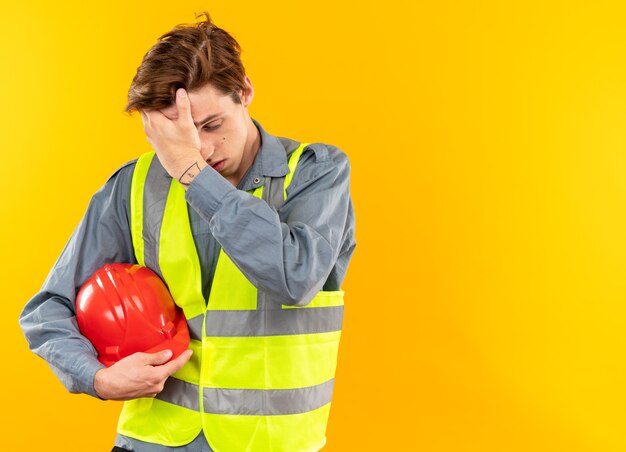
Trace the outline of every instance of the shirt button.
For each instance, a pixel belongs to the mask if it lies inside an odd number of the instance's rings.
[[[259,177],[255,177],[253,181],[254,184],[258,184],[260,182],[260,178]]]

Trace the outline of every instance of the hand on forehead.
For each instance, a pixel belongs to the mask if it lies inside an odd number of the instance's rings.
[[[171,106],[158,110],[162,113],[168,118],[172,120],[174,120],[178,118],[178,113],[177,109],[175,105],[171,105]]]
[[[160,109],[159,111],[170,120],[174,120],[178,119],[179,115],[178,108],[175,102],[167,107]],[[193,100],[191,96],[189,96],[189,105],[191,112],[193,118]],[[190,94],[187,92],[188,96]]]
[[[222,94],[210,85],[206,85],[205,87],[191,91],[186,91],[188,97],[190,114],[194,122],[198,123],[213,115],[226,110],[231,109],[234,105],[231,101],[230,96]],[[179,114],[177,104],[186,105],[186,103],[179,100],[166,107],[159,110],[165,116],[171,120],[178,120]]]

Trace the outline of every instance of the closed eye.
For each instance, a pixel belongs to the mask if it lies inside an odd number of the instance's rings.
[[[212,124],[203,126],[203,130],[210,131],[212,131],[218,129],[221,125],[221,123],[216,123],[218,124],[213,123]]]

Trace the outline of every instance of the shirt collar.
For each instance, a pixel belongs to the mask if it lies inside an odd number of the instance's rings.
[[[278,138],[266,132],[259,122],[253,118],[251,118],[260,133],[261,145],[252,164],[238,185],[238,189],[247,191],[263,185],[264,180],[264,176],[275,177],[285,176],[289,171],[285,148]]]

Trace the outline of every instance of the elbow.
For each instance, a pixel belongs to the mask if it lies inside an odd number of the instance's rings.
[[[291,293],[288,297],[282,296],[281,304],[288,306],[298,306],[300,307],[305,306],[311,302],[311,301],[319,291],[319,288],[314,287],[306,291],[295,293]]]
[[[271,278],[269,273],[264,274],[265,279],[255,281],[254,285],[263,293],[266,300],[273,304],[291,306],[305,306],[313,299],[322,288],[325,278],[319,277],[314,277],[312,271],[296,271],[293,267],[288,271],[277,271],[280,275],[276,274],[276,278]]]
[[[329,241],[323,235],[319,234],[316,239],[311,241],[309,247],[297,247],[297,249],[290,249],[291,253],[286,253],[295,264],[290,265],[284,264],[283,269],[285,277],[285,286],[280,296],[281,304],[291,306],[307,306],[323,287],[332,270],[336,260],[335,252]],[[332,232],[328,231],[327,235],[332,236]]]
[[[326,269],[327,265],[319,265],[316,271],[305,272],[307,277],[298,278],[295,273],[291,275],[292,277],[287,279],[286,287],[277,297],[281,304],[289,306],[305,306],[310,303],[313,298],[322,290],[324,283],[330,272],[330,268]],[[314,275],[318,275],[316,278]]]

